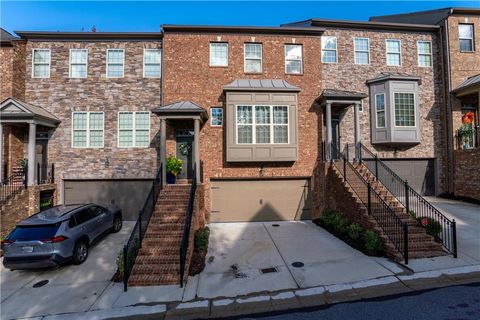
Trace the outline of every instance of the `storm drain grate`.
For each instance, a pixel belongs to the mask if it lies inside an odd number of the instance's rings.
[[[273,227],[279,227],[281,225],[277,224],[272,224]]]
[[[304,266],[304,263],[303,262],[295,261],[297,262],[293,262],[291,265],[296,268],[300,268]]]
[[[260,269],[260,270],[262,274],[273,273],[278,272],[278,270],[274,267],[268,267],[270,268],[266,268]]]
[[[48,280],[44,280],[40,281],[34,284],[33,287],[33,288],[37,288],[41,287],[45,285],[50,281]]]

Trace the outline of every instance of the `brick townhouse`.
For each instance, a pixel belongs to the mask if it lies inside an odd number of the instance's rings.
[[[467,104],[469,109],[478,108],[478,101],[461,104],[462,99],[471,99],[468,73],[456,71],[479,67],[475,41],[478,37],[478,10],[470,10],[466,19],[471,32],[449,21],[449,41],[445,40],[444,26],[438,22],[384,21],[379,16],[368,22],[316,19],[290,23],[277,27],[235,27],[163,25],[161,32],[134,33],[17,31],[18,38],[2,31],[2,62],[1,69],[8,81],[2,81],[1,123],[2,127],[2,178],[25,180],[29,187],[5,202],[2,207],[2,222],[9,220],[7,211],[18,210],[19,203],[31,212],[36,210],[46,191],[58,203],[95,202],[106,205],[113,202],[122,208],[126,219],[136,220],[159,166],[165,168],[167,157],[174,156],[183,160],[183,170],[177,178],[180,184],[198,180],[196,209],[201,221],[260,221],[312,219],[318,217],[324,208],[332,207],[333,189],[347,187],[332,177],[331,161],[342,160],[339,151],[353,146],[350,155],[359,161],[365,148],[373,153],[421,195],[433,195],[452,191],[449,170],[452,165],[447,140],[453,146],[456,113]],[[449,56],[458,56],[456,63],[450,58],[449,83],[445,80],[446,42],[451,46]],[[467,67],[457,45],[467,46],[470,39],[471,66]],[[439,249],[434,245],[418,247],[418,256],[430,256]],[[346,192],[346,199],[336,199],[338,204],[356,200]],[[159,217],[154,224],[181,218]],[[12,218],[1,226],[11,227],[19,217]],[[146,278],[139,277],[136,283],[145,284]],[[458,19],[455,13],[443,20]]]

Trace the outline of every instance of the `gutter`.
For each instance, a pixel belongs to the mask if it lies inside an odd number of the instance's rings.
[[[321,19],[312,19],[312,26],[328,27],[345,28],[371,29],[380,30],[390,30],[413,31],[436,31],[441,28],[437,25],[410,24],[402,23],[382,22],[370,21],[363,21],[343,20]]]
[[[164,32],[193,33],[225,33],[268,34],[291,35],[311,35],[315,36],[323,34],[324,30],[323,28],[301,27],[266,27],[244,26],[218,26],[196,25],[162,25],[162,29]]]
[[[164,35],[160,32],[61,32],[39,31],[13,31],[23,39],[34,40],[63,40],[67,41],[78,40],[154,40],[161,39]]]

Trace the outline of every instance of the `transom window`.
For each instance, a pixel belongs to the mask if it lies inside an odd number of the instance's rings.
[[[289,125],[288,106],[271,106],[258,105],[254,106],[236,106],[237,115],[236,117],[237,129],[237,144],[288,144],[289,139],[288,128]]]
[[[415,97],[414,93],[403,93],[395,92],[394,95],[395,122],[395,126],[410,127],[415,127]]]
[[[121,111],[118,115],[118,128],[119,132],[118,137],[118,147],[148,147],[150,144],[150,112],[146,111],[133,112]]]
[[[210,42],[210,66],[215,66],[224,67],[228,66],[228,43],[216,43],[212,42],[211,44]]]
[[[369,39],[367,38],[354,38],[354,48],[355,64],[368,64],[370,63],[369,58],[370,53],[369,52],[370,49],[369,44]]]
[[[69,74],[70,78],[86,78],[87,76],[87,67],[88,53],[87,49],[70,49],[70,65]]]
[[[104,112],[73,112],[72,119],[72,146],[75,148],[85,148],[90,147],[95,148],[99,148],[103,147],[104,143]]]
[[[32,70],[32,78],[50,78],[50,67],[51,53],[50,49],[33,49],[33,56],[32,61],[33,65]]]
[[[467,52],[474,51],[473,41],[474,37],[473,24],[459,24],[459,41],[460,51],[465,51]]]
[[[401,44],[400,40],[386,40],[386,44],[387,64],[389,66],[400,66],[401,64]]]
[[[303,72],[302,67],[303,69],[302,62],[302,45],[294,44],[286,44],[285,47],[285,73],[294,74],[300,74]]]
[[[223,108],[219,107],[213,107],[210,109],[211,117],[211,126],[223,126]]]
[[[419,66],[424,67],[431,67],[432,65],[432,43],[429,41],[419,41],[417,42],[418,62]]]
[[[107,77],[110,78],[122,78],[124,75],[124,50],[122,49],[108,49],[107,52]]]
[[[321,44],[322,50],[321,54],[322,62],[325,63],[337,63],[337,38],[332,36],[322,36],[321,39]]]
[[[254,43],[245,43],[244,48],[244,71],[247,73],[262,73],[262,44]]]
[[[378,94],[375,96],[375,100],[376,120],[376,124],[377,128],[385,128],[385,94]]]
[[[161,76],[161,50],[159,49],[144,49],[144,77],[149,78],[160,78]]]

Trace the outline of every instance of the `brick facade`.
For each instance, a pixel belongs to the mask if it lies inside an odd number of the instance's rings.
[[[2,101],[9,97],[14,97],[20,99],[24,99],[25,89],[25,54],[26,56],[25,48],[26,44],[25,41],[18,41],[18,40],[11,43],[11,45],[2,45],[0,48],[0,72],[2,79],[0,86],[0,101]]]
[[[455,195],[457,196],[471,198],[480,201],[480,161],[478,160],[480,156],[480,148],[468,150],[454,150],[455,168],[455,174],[454,179],[455,185]]]

